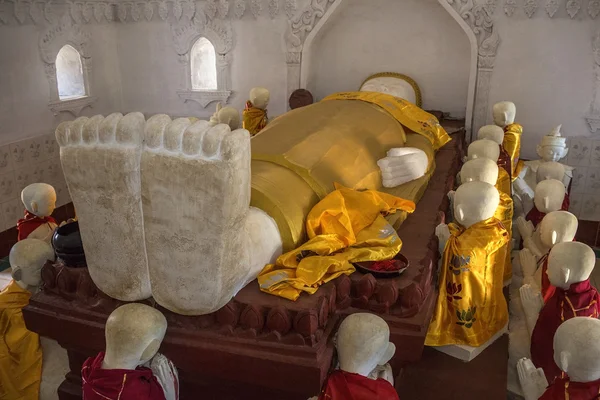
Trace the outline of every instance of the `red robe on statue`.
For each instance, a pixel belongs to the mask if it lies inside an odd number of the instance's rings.
[[[511,161],[511,157],[505,149],[503,145],[499,145],[500,151],[498,160],[497,165],[505,170],[508,174],[512,181]]]
[[[56,220],[52,216],[43,217],[39,217],[33,214],[28,211],[25,211],[24,219],[19,219],[17,224],[18,236],[18,241],[22,240],[26,238],[36,229],[40,226],[47,223],[52,223],[57,224]]]
[[[538,265],[541,265],[542,271],[541,281],[542,285],[541,291],[545,305],[550,299],[554,294],[556,289],[550,282],[547,274],[549,253],[547,253],[539,260]]]
[[[536,228],[545,216],[547,213],[540,212],[535,205],[533,207],[527,215],[526,218],[527,221],[531,221]],[[561,207],[561,211],[568,211],[570,204],[570,199],[568,194],[565,194],[565,196]]]
[[[600,399],[600,380],[586,383],[574,382],[570,382],[568,378],[558,378],[552,385],[551,384],[539,400],[593,400]]]
[[[553,338],[560,325],[565,321],[575,317],[587,317],[598,318],[600,314],[600,295],[596,289],[592,287],[589,280],[573,284],[568,290],[556,288],[554,294],[546,303],[540,313],[531,338],[531,358],[535,366],[544,370],[548,382],[552,383],[562,372],[554,362]]]
[[[318,400],[399,400],[399,397],[394,387],[386,379],[380,379],[374,380],[357,374],[336,370],[330,375]]]
[[[143,367],[139,367],[135,370],[105,370],[101,368],[105,353],[101,352],[94,358],[88,358],[83,365],[82,369],[83,391],[83,399],[89,400],[165,400],[165,396],[162,388],[150,369]]]

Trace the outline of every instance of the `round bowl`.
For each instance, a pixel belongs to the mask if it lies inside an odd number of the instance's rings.
[[[52,244],[58,258],[62,259],[68,267],[80,267],[85,266],[85,256],[79,228],[79,224],[76,220],[75,222],[68,223],[56,229],[52,239]]]
[[[380,271],[372,269],[372,266],[378,261],[369,261],[363,262],[353,263],[359,272],[366,274],[372,274],[376,278],[393,278],[399,276],[410,266],[410,262],[406,257],[399,253],[392,259],[397,261],[403,265],[400,269],[393,271]]]

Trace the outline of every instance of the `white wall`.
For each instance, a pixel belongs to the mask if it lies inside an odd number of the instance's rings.
[[[415,79],[423,91],[423,108],[440,110],[464,117],[466,110],[467,95],[471,56],[470,43],[465,33],[448,12],[435,0],[368,0],[347,0],[325,25],[315,40],[311,53],[308,78],[309,88],[318,99],[335,92],[357,90],[364,79],[375,73],[388,71],[403,73]]]

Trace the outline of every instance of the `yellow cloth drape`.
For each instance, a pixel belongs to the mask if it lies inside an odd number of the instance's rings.
[[[499,167],[498,170],[499,171],[497,183],[495,186],[498,191],[502,193],[504,193],[509,196],[511,195],[511,181],[510,177],[504,168]]]
[[[0,332],[2,336],[0,343],[0,400],[33,400],[39,398],[42,362],[42,353],[38,335],[28,330],[23,319],[22,308],[28,305],[31,293],[17,285],[15,281],[11,282],[0,294]]]
[[[497,218],[492,218],[482,221],[466,229],[456,224],[449,224],[451,235],[445,247],[439,280],[439,294],[431,323],[428,330],[425,344],[429,346],[458,345],[467,345],[475,347],[482,345],[505,326],[508,320],[508,309],[503,293],[503,269],[494,267],[498,264],[497,260],[504,260],[505,254],[502,250],[508,242],[508,233]]]
[[[514,123],[509,125],[504,128],[505,136],[504,134],[503,146],[510,156],[511,160],[511,166],[512,176],[513,182],[518,176],[518,170],[521,145],[521,137],[523,132],[523,128],[520,124]]]
[[[261,109],[253,106],[253,105],[249,100],[246,104],[246,107],[243,112],[243,128],[249,131],[252,137],[258,133],[267,126],[268,121],[267,114],[266,110]]]
[[[335,100],[358,100],[375,104],[387,111],[399,121],[404,126],[411,130],[428,138],[436,150],[442,147],[452,139],[440,124],[436,117],[404,99],[383,93],[373,92],[343,92],[328,96],[322,101]]]
[[[307,243],[279,257],[275,264],[267,265],[258,276],[258,282],[262,291],[296,301],[302,291],[312,294],[316,292],[319,286],[343,274],[349,275],[354,272],[353,262],[386,260],[394,257],[401,249],[402,243],[393,227],[385,220],[384,215],[398,211],[413,212],[415,208],[415,203],[388,194],[371,190],[357,191],[336,184],[336,190],[327,196],[312,209],[307,218],[306,228],[310,239]]]
[[[504,269],[503,281],[505,282],[512,278],[512,264],[510,248],[512,236],[512,223],[514,211],[513,200],[509,195],[499,190],[500,198],[499,205],[494,216],[496,218],[501,222],[508,233],[508,243],[504,246],[507,247],[503,250],[505,253],[505,260],[499,260],[498,267]]]

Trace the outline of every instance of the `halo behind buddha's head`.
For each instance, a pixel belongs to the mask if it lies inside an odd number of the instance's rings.
[[[397,73],[385,72],[373,75],[366,79],[361,86],[360,91],[371,92],[377,92],[387,94],[404,99],[422,108],[421,91],[416,82],[408,76]]]

